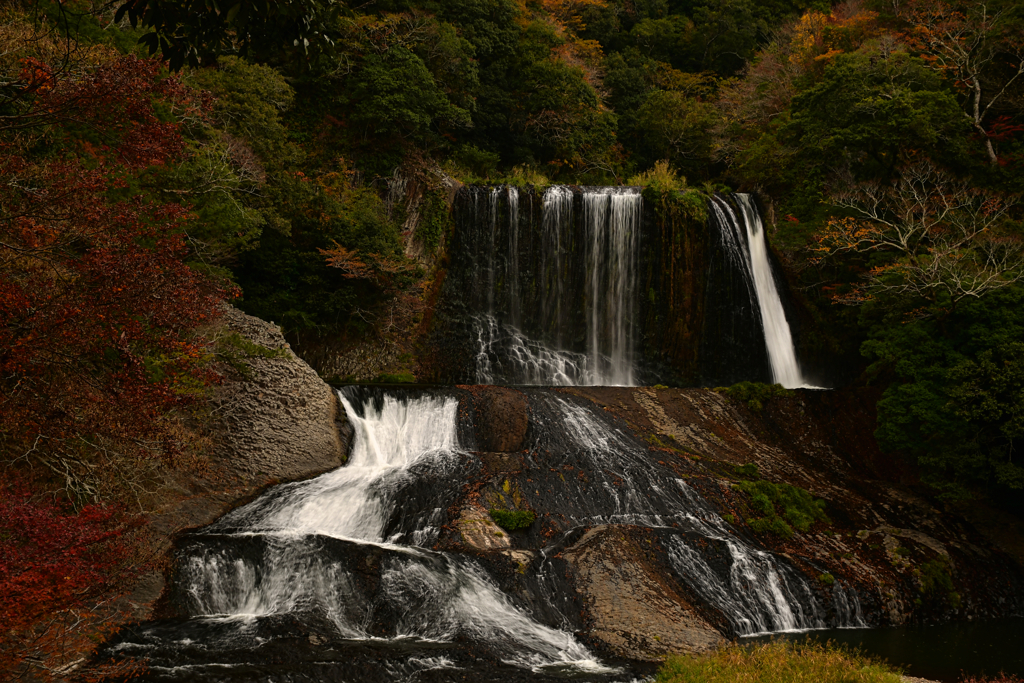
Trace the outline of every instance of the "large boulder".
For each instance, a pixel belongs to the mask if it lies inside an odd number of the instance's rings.
[[[718,629],[704,618],[697,606],[678,590],[672,572],[652,551],[655,534],[644,528],[611,525],[594,527],[561,555],[575,572],[577,589],[585,601],[591,622],[588,634],[605,644],[618,655],[633,659],[657,660],[669,654],[684,652],[706,652],[726,642]]]
[[[475,406],[475,423],[478,448],[482,451],[493,452],[513,452],[521,449],[526,433],[529,420],[529,411],[527,397],[517,390],[499,387],[489,387],[476,395]]]

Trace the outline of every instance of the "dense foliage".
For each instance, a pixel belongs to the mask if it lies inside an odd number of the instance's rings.
[[[94,604],[130,587],[128,581],[141,567],[136,522],[118,509],[131,501],[138,510],[157,471],[193,459],[198,435],[187,426],[187,413],[215,377],[207,365],[207,345],[197,331],[215,318],[225,292],[189,266],[189,209],[151,184],[170,168],[187,161],[188,149],[181,121],[205,116],[204,99],[165,71],[163,64],[102,45],[70,50],[64,37],[13,8],[0,9],[0,172],[0,430],[0,588],[4,596],[0,669],[45,679],[59,670],[66,652],[79,651],[108,630],[109,614],[97,612]]]

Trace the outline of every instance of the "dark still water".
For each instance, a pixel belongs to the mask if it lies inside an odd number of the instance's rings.
[[[773,636],[796,642],[816,641],[821,642],[831,641],[863,650],[866,654],[887,660],[892,664],[903,667],[908,675],[946,682],[957,682],[963,673],[976,676],[994,676],[1000,672],[1024,677],[1024,618],[1008,618],[981,622],[948,624],[936,626],[914,626],[872,629],[832,629],[805,633]],[[744,642],[770,640],[771,637],[744,638]]]

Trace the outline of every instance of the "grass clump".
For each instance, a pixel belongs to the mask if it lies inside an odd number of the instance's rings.
[[[787,390],[779,384],[769,384],[754,382],[741,382],[728,387],[718,387],[713,390],[724,395],[735,401],[747,404],[750,409],[757,412],[761,411],[766,404],[773,399],[789,396],[793,394],[792,390]]]
[[[799,644],[774,641],[750,646],[733,645],[706,655],[689,655],[670,657],[658,672],[655,683],[733,683],[740,681],[747,683],[901,683],[901,671],[855,652],[830,644],[809,643]]]
[[[536,515],[533,511],[527,510],[508,510],[496,508],[492,508],[489,512],[492,519],[503,529],[510,532],[529,527],[536,520]]]
[[[385,373],[378,376],[375,381],[376,383],[387,384],[414,383],[416,382],[416,376],[409,372],[401,372],[397,373]]]
[[[550,179],[540,171],[534,167],[525,164],[512,167],[509,175],[504,179],[507,184],[514,187],[521,188],[532,187],[536,190],[540,191],[548,187],[551,183]]]
[[[832,524],[824,510],[825,504],[823,500],[815,499],[808,491],[785,483],[781,484],[761,480],[738,482],[736,488],[750,495],[750,506],[759,517],[752,516],[746,520],[754,532],[760,534],[773,534],[787,539],[793,536],[795,530],[802,533],[807,532],[816,521]]]

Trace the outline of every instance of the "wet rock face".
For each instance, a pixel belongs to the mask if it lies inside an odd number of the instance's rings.
[[[525,396],[517,390],[498,387],[489,387],[476,398],[475,405],[476,420],[475,421],[477,444],[481,451],[508,453],[521,450],[529,422],[529,405]]]
[[[154,533],[153,556],[166,556],[171,552],[173,537],[184,530],[209,524],[239,502],[276,481],[309,477],[341,465],[354,435],[334,392],[309,366],[292,352],[278,327],[225,304],[219,324],[223,325],[216,335],[238,334],[242,339],[278,353],[275,357],[244,357],[248,372],[242,376],[225,368],[225,380],[217,386],[210,401],[214,420],[211,425],[210,478],[176,481],[157,512],[149,515],[149,527]],[[131,621],[151,619],[166,581],[161,569],[145,574],[131,595]]]
[[[582,593],[592,620],[590,634],[610,647],[616,654],[633,659],[657,659],[671,653],[707,651],[725,641],[713,625],[703,618],[685,596],[675,589],[673,578],[643,546],[651,546],[650,530],[633,527],[599,526],[590,530],[562,555],[575,572],[577,589]]]

